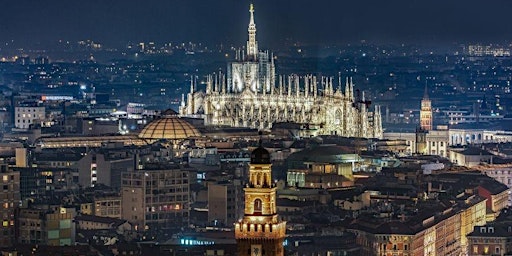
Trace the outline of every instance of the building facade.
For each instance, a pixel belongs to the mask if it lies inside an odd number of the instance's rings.
[[[472,144],[493,143],[501,143],[512,142],[512,132],[508,131],[500,130],[480,129],[476,128],[461,128],[451,127],[449,134],[450,145],[468,145]]]
[[[76,216],[76,210],[72,207],[59,207],[52,212],[46,214],[46,222],[47,244],[55,246],[69,246],[75,244],[75,226],[74,219]]]
[[[359,155],[352,152],[348,152],[341,147],[330,145],[322,145],[320,146],[308,148],[290,155],[286,161],[288,166],[286,182],[289,187],[306,188],[335,188],[350,187],[354,185],[354,178],[353,173],[356,164],[360,164],[361,160]]]
[[[19,206],[21,201],[20,188],[20,173],[9,168],[7,164],[0,164],[0,173],[2,180],[0,181],[2,186],[0,196],[0,201],[1,205],[0,210],[1,221],[0,232],[0,246],[10,246],[14,241],[12,240],[16,237],[15,234],[15,211]]]
[[[284,256],[284,251],[283,245],[286,229],[286,222],[280,220],[277,213],[276,200],[276,187],[271,176],[271,169],[270,156],[269,152],[260,146],[251,153],[251,162],[249,172],[249,182],[245,188],[245,207],[243,219],[235,224],[235,237],[237,241],[238,255],[243,256],[256,256],[267,255]]]
[[[43,120],[44,122],[45,116],[45,107],[41,106],[33,105],[21,105],[15,107],[15,115],[14,122],[15,120],[14,127],[22,129],[27,129],[34,125],[40,125]]]
[[[479,169],[482,173],[507,186],[511,192],[512,186],[512,165],[508,164],[504,164],[502,165],[484,165],[478,166],[478,171]],[[508,205],[512,207],[512,192],[508,194]]]
[[[117,196],[109,196],[95,197],[94,200],[94,212],[92,215],[103,217],[117,218],[121,218],[121,210],[122,212],[121,203],[121,197],[116,195]]]
[[[410,155],[419,152],[423,154],[438,155],[444,157],[449,157],[449,129],[440,129],[436,130],[425,131],[421,130],[423,136],[421,143],[419,143],[417,133],[411,132],[387,132],[383,134],[384,139],[393,140],[405,140],[406,146],[405,155]],[[422,144],[421,148],[417,147]]]
[[[483,226],[476,226],[473,232],[468,235],[469,249],[468,255],[474,256],[485,255],[510,255],[512,252],[512,240],[510,239],[512,236],[512,227],[503,223],[497,224],[490,224]]]
[[[231,181],[221,181],[208,184],[208,223],[231,227],[239,218],[243,217],[244,208],[243,197],[242,182],[238,179]]]
[[[75,225],[76,210],[72,207],[50,206],[42,206],[39,208],[29,208],[21,209],[16,213],[17,229],[17,242],[24,244],[43,244],[53,246],[68,246],[75,245],[75,236],[76,232]]]
[[[167,168],[145,169],[122,173],[121,201],[122,203],[122,218],[127,220],[134,224],[135,230],[142,230],[157,226],[164,227],[174,226],[184,224],[188,222],[189,214],[189,178],[188,171],[172,167]]]
[[[46,244],[47,240],[47,233],[45,229],[45,218],[46,210],[40,209],[19,209],[16,214],[17,220],[17,242],[23,244]]]
[[[446,209],[442,212],[429,214],[425,216],[410,217],[400,221],[396,220],[391,221],[387,220],[377,221],[372,220],[364,221],[359,220],[353,223],[348,229],[357,235],[356,241],[362,248],[360,255],[379,255],[384,256],[403,255],[467,255],[468,245],[467,235],[472,232],[474,227],[480,225],[485,225],[486,222],[485,217],[486,212],[485,199],[470,198],[461,206],[455,205]]]
[[[347,79],[344,92],[342,91],[341,78],[336,86],[332,77],[318,77],[311,75],[301,76],[295,75],[276,78],[273,57],[269,52],[259,51],[256,39],[256,26],[254,22],[254,10],[251,4],[250,13],[250,20],[248,29],[249,37],[247,44],[246,53],[240,51],[235,61],[228,64],[227,75],[221,74],[207,76],[206,91],[197,91],[193,78],[191,82],[191,88],[186,101],[183,94],[179,111],[182,116],[200,117],[204,119],[206,125],[238,127],[247,127],[259,129],[270,129],[273,123],[282,122],[290,122],[302,124],[310,130],[311,135],[338,135],[352,137],[381,138],[382,134],[381,114],[379,106],[375,106],[372,113],[370,106],[370,102],[365,99],[364,92],[355,91],[352,79]],[[275,81],[279,80],[278,86]]]
[[[116,188],[121,187],[121,173],[127,171],[135,169],[135,156],[129,152],[121,150],[110,149],[96,149],[89,152],[78,161],[76,165],[79,173],[79,184],[84,187],[93,187],[97,184],[102,184]]]

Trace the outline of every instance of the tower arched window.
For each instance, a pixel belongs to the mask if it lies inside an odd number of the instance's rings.
[[[254,214],[261,214],[262,212],[262,200],[260,199],[256,199],[254,202]]]

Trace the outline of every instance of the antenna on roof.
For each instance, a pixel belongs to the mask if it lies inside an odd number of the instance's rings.
[[[263,132],[261,131],[259,131],[258,134],[260,138],[259,139],[259,147],[262,147],[262,140]]]

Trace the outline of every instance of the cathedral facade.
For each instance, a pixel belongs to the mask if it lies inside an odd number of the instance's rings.
[[[182,94],[182,101],[179,111],[182,116],[203,117],[206,125],[218,126],[247,127],[259,129],[270,129],[274,123],[287,122],[302,124],[313,135],[337,135],[351,137],[382,138],[382,128],[380,107],[376,106],[370,109],[370,102],[365,99],[364,92],[354,91],[354,85],[351,79],[346,79],[343,90],[340,78],[337,84],[333,82],[333,77],[319,77],[312,75],[299,76],[295,75],[276,77],[273,55],[267,51],[259,51],[256,39],[256,26],[254,22],[254,9],[251,4],[248,31],[249,36],[245,52],[238,52],[235,61],[228,64],[227,74],[221,73],[207,76],[206,91],[198,91],[192,78],[190,91],[187,95],[187,100]]]

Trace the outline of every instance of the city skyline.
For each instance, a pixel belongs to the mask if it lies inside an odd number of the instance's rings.
[[[512,255],[512,43],[505,41],[512,30],[505,20],[509,3],[492,0],[483,5],[475,0],[442,2],[438,0],[352,1],[250,1],[150,0],[146,1],[52,0],[42,3],[23,0],[7,4],[0,12],[0,208],[0,255],[189,255],[288,256],[311,255]]]
[[[287,41],[297,41],[314,44],[327,44],[348,43],[363,40],[379,43],[421,42],[426,43],[450,43],[456,41],[505,41],[512,37],[512,26],[506,21],[507,11],[512,7],[512,3],[498,0],[488,1],[484,4],[476,0],[466,1],[409,1],[377,2],[369,1],[333,2],[322,0],[313,4],[306,0],[292,1],[286,0],[274,2],[254,0],[260,39],[263,48],[273,48]],[[226,0],[211,2],[195,0],[186,2],[153,0],[143,2],[131,0],[121,2],[85,1],[67,1],[57,0],[41,2],[33,2],[24,0],[6,3],[0,12],[0,33],[5,40],[13,40],[22,44],[50,44],[60,40],[75,40],[92,39],[107,44],[120,45],[130,41],[155,41],[159,42],[178,41],[196,41],[215,44],[224,43],[238,45],[242,42],[245,29],[245,21],[248,17],[247,9],[251,1],[240,1]]]

